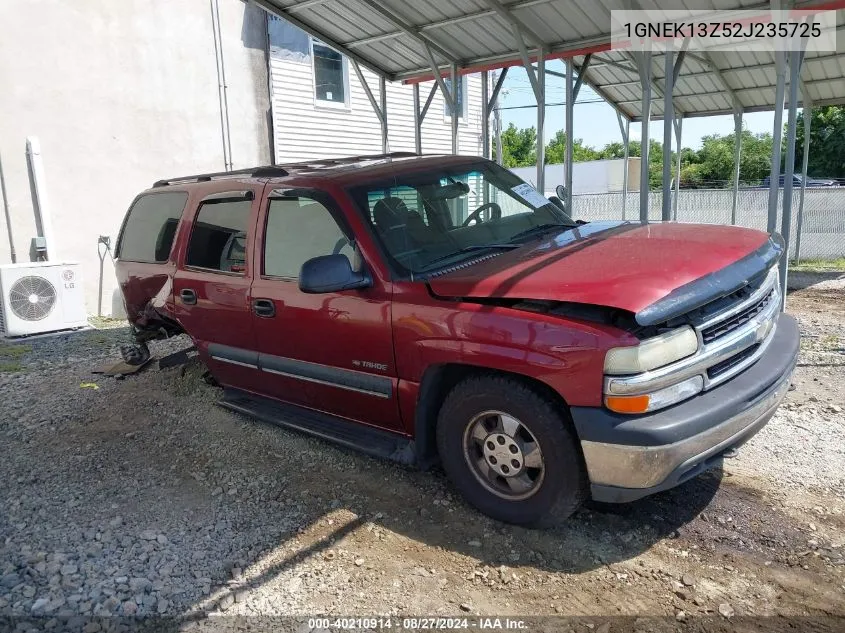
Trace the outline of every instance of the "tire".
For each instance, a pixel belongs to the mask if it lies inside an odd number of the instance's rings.
[[[438,450],[444,470],[466,501],[487,515],[504,522],[533,527],[546,527],[559,524],[575,512],[588,495],[588,483],[581,452],[565,412],[561,407],[517,379],[492,375],[469,377],[454,387],[445,399],[438,416],[436,433]]]

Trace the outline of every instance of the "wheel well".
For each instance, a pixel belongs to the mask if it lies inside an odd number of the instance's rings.
[[[459,364],[442,364],[427,368],[422,379],[415,414],[415,442],[417,462],[420,468],[427,469],[438,461],[436,441],[436,425],[440,409],[448,393],[459,383],[470,376],[487,375],[505,376],[519,381],[561,407],[571,431],[576,438],[577,433],[571,420],[568,404],[560,394],[548,385],[536,379],[517,373],[491,369],[478,366]]]

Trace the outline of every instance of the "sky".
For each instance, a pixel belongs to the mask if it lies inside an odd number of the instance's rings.
[[[574,138],[583,140],[585,144],[599,149],[608,143],[622,140],[615,110],[584,85],[579,93],[574,112]],[[504,128],[512,122],[518,127],[536,127],[536,101],[524,68],[518,66],[510,68],[500,94],[499,104]],[[694,149],[700,149],[702,137],[709,134],[732,134],[734,130],[733,115],[713,117],[694,117],[683,120],[682,146]],[[546,142],[565,126],[565,107],[561,105],[546,107],[545,130]],[[744,127],[753,133],[772,132],[774,113],[770,112],[744,114]],[[546,104],[565,102],[565,79],[547,74],[546,83]],[[664,136],[662,122],[653,120],[650,129],[650,137],[661,142]],[[565,73],[564,65],[559,59],[547,62],[547,69]],[[640,123],[632,123],[630,128],[631,140],[638,140],[640,136]],[[524,108],[518,106],[533,106]]]

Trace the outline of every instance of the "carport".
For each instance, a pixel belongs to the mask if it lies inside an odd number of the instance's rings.
[[[422,0],[411,4],[397,0],[250,0],[267,11],[290,22],[348,57],[381,124],[382,146],[386,152],[389,120],[384,87],[386,81],[402,81],[414,85],[415,140],[417,152],[421,151],[421,124],[438,89],[451,110],[452,151],[457,152],[458,121],[454,89],[461,74],[482,73],[482,117],[487,122],[510,66],[523,66],[526,71],[537,102],[537,189],[544,191],[544,144],[546,75],[561,75],[545,68],[547,60],[562,59],[566,67],[565,129],[566,133],[565,169],[567,208],[571,208],[573,147],[573,111],[581,86],[586,85],[615,109],[627,159],[631,121],[642,125],[639,204],[641,221],[648,222],[648,154],[652,120],[663,120],[662,220],[670,220],[677,212],[682,132],[684,118],[733,114],[736,138],[734,153],[732,223],[736,220],[742,117],[747,112],[775,110],[767,231],[779,231],[790,246],[797,107],[800,102],[806,114],[802,173],[806,174],[812,106],[845,104],[845,0],[788,2],[784,1],[724,0],[718,10],[758,10],[763,17],[770,10],[801,10],[808,21],[823,11],[836,11],[837,51],[724,52],[687,50],[689,39],[659,51],[611,48],[611,11],[651,9],[701,9],[689,0],[538,0]],[[778,228],[778,201],[781,151],[784,141],[786,158],[781,221]],[[381,98],[377,101],[359,67],[364,66],[379,76]],[[482,125],[483,155],[491,157],[489,125]],[[797,217],[799,239],[802,220],[805,182],[802,178]],[[781,280],[785,290],[787,257],[781,259]],[[488,71],[501,69],[494,86],[489,83]],[[434,80],[423,101],[420,83]],[[784,107],[787,111],[787,139],[782,138]],[[671,165],[673,139],[678,163]],[[672,194],[673,166],[676,173],[674,203]],[[628,180],[625,173],[624,208]]]

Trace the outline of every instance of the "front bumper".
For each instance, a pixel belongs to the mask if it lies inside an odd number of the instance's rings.
[[[594,500],[606,502],[628,502],[676,486],[720,463],[722,454],[742,444],[760,430],[772,416],[786,393],[798,355],[799,335],[797,324],[791,316],[782,313],[778,319],[776,331],[762,356],[749,368],[721,385],[667,409],[640,416],[617,414],[603,408],[579,407],[572,408],[572,416],[581,442]]]

